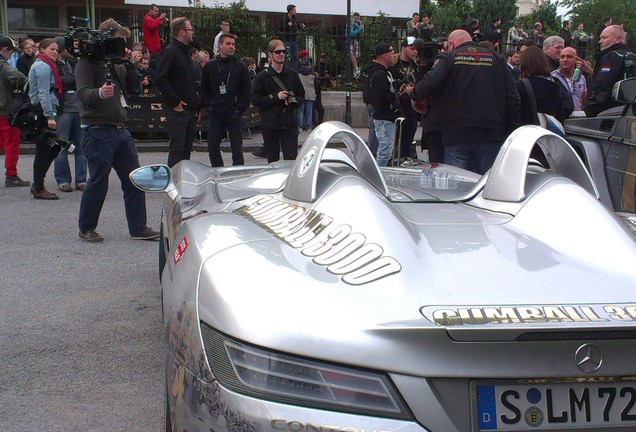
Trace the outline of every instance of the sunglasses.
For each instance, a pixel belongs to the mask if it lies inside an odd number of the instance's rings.
[[[285,54],[286,52],[286,50],[284,49],[281,49],[277,50],[273,50],[272,52],[276,54]]]

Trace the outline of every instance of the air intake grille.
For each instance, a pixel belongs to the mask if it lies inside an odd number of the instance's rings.
[[[598,130],[601,132],[607,132],[609,133],[613,131],[615,120],[602,120]]]

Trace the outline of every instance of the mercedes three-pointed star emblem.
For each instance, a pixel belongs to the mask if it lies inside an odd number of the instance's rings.
[[[592,373],[597,371],[601,366],[603,361],[601,349],[596,344],[588,343],[580,346],[575,353],[575,361],[578,368],[585,373]]]

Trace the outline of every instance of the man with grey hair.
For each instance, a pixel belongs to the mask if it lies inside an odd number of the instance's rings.
[[[543,43],[543,52],[547,55],[550,66],[550,70],[553,71],[559,68],[559,61],[561,52],[564,47],[564,39],[559,36],[550,36],[545,39]]]
[[[170,168],[182,160],[189,160],[193,144],[199,100],[196,90],[196,82],[191,59],[188,52],[194,36],[194,28],[187,17],[176,17],[171,22],[171,32],[173,39],[160,55],[155,68],[155,83],[161,92],[164,100],[164,107],[166,114],[169,139],[169,151],[167,163]]]
[[[550,36],[545,39],[543,43],[543,50],[547,57],[551,72],[559,69],[561,52],[564,48],[564,40],[559,36]],[[568,90],[558,78],[556,81],[559,87],[563,101],[563,109],[565,118],[569,117],[574,110],[574,105],[573,100]]]
[[[584,109],[588,117],[595,117],[601,112],[618,104],[611,101],[611,94],[614,84],[622,79],[636,76],[636,57],[628,48],[625,43],[625,32],[621,26],[617,25],[610,25],[601,32],[600,39],[600,56],[594,69],[588,102]]]

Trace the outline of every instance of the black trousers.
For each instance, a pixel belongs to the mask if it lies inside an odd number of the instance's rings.
[[[296,158],[298,149],[298,138],[299,132],[297,126],[283,129],[262,129],[262,134],[264,142],[264,146],[265,152],[268,158],[268,163],[274,162],[280,160],[280,152],[282,148],[283,160],[293,160]]]
[[[35,190],[40,191],[44,188],[44,182],[46,174],[51,165],[58,155],[62,147],[55,145],[52,147],[48,144],[41,133],[36,136],[35,141],[36,147],[33,164],[33,186]]]
[[[171,108],[166,109],[168,136],[169,134],[169,151],[167,164],[170,168],[182,160],[189,160],[192,149],[195,134],[196,118],[196,111],[192,109],[188,109],[178,112]]]
[[[221,167],[225,165],[220,150],[220,145],[222,138],[226,131],[228,132],[232,153],[232,159],[233,165],[244,165],[244,157],[242,147],[241,120],[241,114],[237,112],[221,114],[210,112],[208,124],[208,151],[210,162],[212,167]]]

